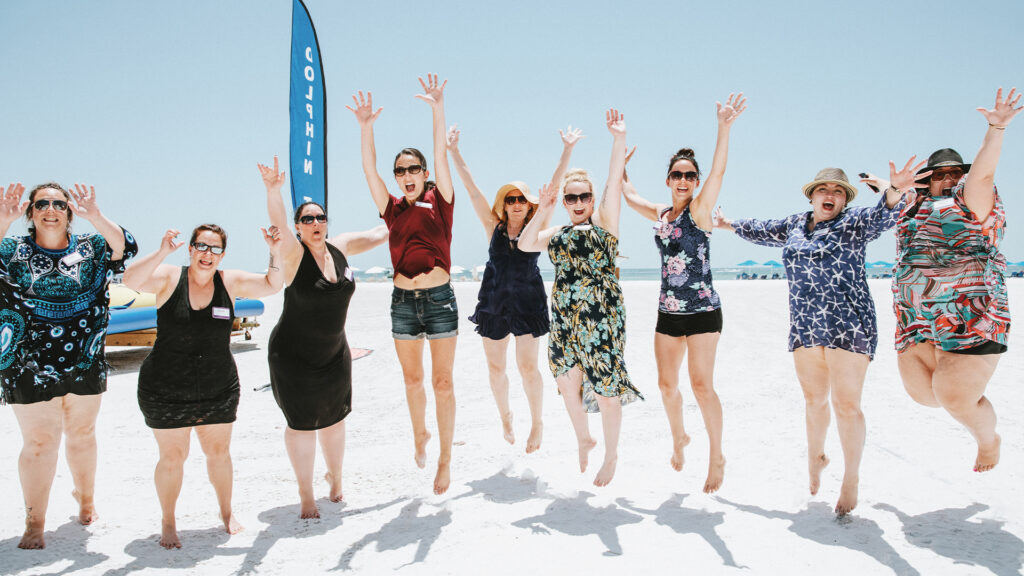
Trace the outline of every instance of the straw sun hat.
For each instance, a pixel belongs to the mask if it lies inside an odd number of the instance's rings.
[[[803,186],[803,192],[806,197],[810,199],[812,191],[820,184],[832,183],[840,186],[846,191],[846,203],[848,204],[854,200],[857,194],[856,188],[851,185],[844,171],[838,168],[824,168],[817,173],[813,181]]]
[[[539,203],[538,198],[530,194],[529,188],[526,183],[519,181],[514,181],[500,187],[496,194],[492,209],[493,213],[502,221],[505,217],[505,198],[507,194],[518,189],[531,205],[534,211],[539,207]]]

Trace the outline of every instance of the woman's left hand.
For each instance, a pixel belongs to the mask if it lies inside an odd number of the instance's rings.
[[[913,188],[920,187],[927,187],[927,184],[918,184],[917,180],[931,176],[931,170],[921,174],[917,172],[927,163],[923,160],[912,167],[917,155],[909,157],[910,158],[902,169],[897,171],[895,165],[892,161],[889,162],[890,170],[890,185],[896,189],[905,192]]]
[[[865,177],[860,178],[860,182],[864,183],[873,189],[877,193],[885,192],[891,185],[889,181],[878,177],[870,173],[866,173]]]
[[[94,187],[75,183],[74,189],[68,190],[74,201],[69,203],[69,207],[76,216],[79,216],[92,223],[94,219],[100,212],[96,201]]]
[[[558,191],[557,187],[553,186],[549,183],[544,183],[538,191],[539,203],[540,208],[552,208],[557,203]]]
[[[1016,89],[1013,87],[1005,99],[1002,98],[1002,88],[999,88],[996,96],[995,107],[990,110],[983,107],[976,108],[986,119],[988,123],[994,127],[1001,128],[1005,128],[1010,122],[1024,107],[1016,107],[1020,101],[1023,93],[1016,93]]]
[[[424,92],[423,94],[417,94],[415,97],[424,101],[434,107],[439,106],[443,104],[443,91],[447,83],[447,80],[438,85],[438,74],[428,74],[426,83],[422,77],[418,78]]]
[[[606,123],[609,131],[614,136],[626,135],[626,125],[624,119],[624,114],[621,114],[618,110],[611,108],[606,113]]]
[[[273,254],[278,254],[282,244],[282,240],[280,230],[275,226],[271,226],[268,228],[261,228],[265,241],[272,255]]]
[[[734,96],[731,92],[724,106],[720,102],[716,102],[718,122],[729,127],[735,119],[739,117],[742,112],[746,109],[746,101],[742,92]]]

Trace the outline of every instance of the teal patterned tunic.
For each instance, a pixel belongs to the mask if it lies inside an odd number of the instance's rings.
[[[622,406],[643,397],[631,383],[624,362],[625,332],[625,313],[622,294],[615,272],[615,261],[617,254],[617,238],[600,227],[585,224],[565,227],[554,235],[549,242],[548,252],[556,273],[552,294],[549,360],[551,370],[557,378],[578,365],[583,374],[582,395],[587,412],[599,412],[596,394],[607,397],[619,396]]]

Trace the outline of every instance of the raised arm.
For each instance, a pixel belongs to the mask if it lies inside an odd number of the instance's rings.
[[[16,220],[24,215],[28,205],[28,201],[22,201],[21,198],[25,189],[21,183],[9,184],[6,189],[0,186],[0,239],[6,236],[10,226]]]
[[[287,229],[283,231],[274,225],[267,229],[261,229],[265,241],[269,248],[270,256],[267,270],[263,275],[239,270],[224,270],[223,275],[225,286],[231,296],[245,298],[258,298],[271,295],[281,290],[285,282],[285,276],[281,263],[282,257],[281,253],[285,244],[285,238],[291,238],[294,242],[294,236]]]
[[[711,168],[700,193],[694,200],[695,218],[698,222],[702,221],[707,222],[711,215],[712,209],[717,203],[726,168],[728,157],[729,136],[732,124],[746,108],[746,100],[741,92],[735,96],[730,94],[725,105],[716,102],[718,125],[717,140]]]
[[[134,259],[127,267],[123,275],[123,283],[131,289],[142,292],[148,292],[156,294],[160,305],[168,298],[173,287],[171,281],[179,267],[163,263],[164,259],[182,246],[185,242],[176,242],[175,238],[181,233],[177,230],[172,229],[166,231],[161,241],[160,247],[153,253]]]
[[[803,218],[802,213],[785,219],[771,220],[762,220],[750,219],[732,220],[725,218],[720,206],[715,212],[712,221],[714,227],[735,232],[737,236],[752,243],[765,246],[782,247],[788,238],[789,230],[793,220]]]
[[[330,239],[329,242],[341,251],[347,256],[351,256],[368,251],[386,242],[389,237],[389,232],[386,225],[382,224],[369,230],[356,232],[350,232],[342,233]]]
[[[362,168],[372,197],[379,212],[382,216],[390,199],[385,183],[377,171],[377,159],[375,147],[373,127],[374,123],[382,111],[382,107],[373,111],[372,93],[367,92],[364,99],[363,91],[358,91],[358,97],[353,94],[354,107],[346,106],[355,116],[360,127],[360,133]]]
[[[69,203],[69,207],[75,215],[86,219],[103,237],[112,252],[111,257],[113,261],[121,260],[124,254],[125,246],[125,237],[123,229],[101,213],[97,204],[94,187],[76,184],[73,190],[69,190],[74,202]]]
[[[258,166],[266,191],[266,199],[267,211],[271,226],[279,231],[281,236],[277,248],[277,267],[281,269],[289,283],[294,275],[303,255],[301,243],[293,234],[289,233],[292,227],[281,193],[286,174],[279,170],[279,159],[275,155],[273,168],[260,164]]]
[[[894,162],[889,161],[890,173],[889,183],[878,178],[876,186],[883,191],[882,185],[884,184],[885,202],[887,208],[891,209],[896,206],[906,193],[918,187],[927,187],[927,185],[918,184],[917,180],[931,176],[931,170],[919,175],[918,171],[926,164],[924,160],[913,166],[916,155],[910,158],[902,169],[897,170]]]
[[[615,109],[609,109],[606,113],[606,124],[613,137],[613,143],[608,178],[606,182],[606,187],[599,206],[595,211],[594,220],[612,235],[618,237],[620,209],[626,159],[626,127],[623,115]]]
[[[546,228],[554,210],[558,194],[558,188],[546,183],[539,189],[539,205],[537,211],[520,234],[517,246],[523,252],[539,252],[545,250],[551,238],[559,228]]]
[[[994,176],[1001,152],[1003,139],[1007,126],[1023,107],[1016,106],[1021,102],[1022,93],[1017,93],[1013,87],[1006,98],[1002,97],[1002,88],[999,88],[996,96],[995,107],[991,110],[981,107],[977,108],[989,124],[981,146],[975,158],[965,185],[964,200],[979,222],[983,222],[994,207],[995,199]]]
[[[576,144],[585,136],[582,133],[581,129],[573,129],[570,124],[565,131],[558,130],[563,143],[563,149],[557,166],[550,182],[550,186],[555,190],[557,198],[557,192],[561,185],[561,181],[568,170],[572,153]]]
[[[485,234],[489,240],[498,221],[484,195],[475,183],[467,165],[458,148],[460,133],[455,124],[448,130],[446,143],[453,160],[457,174],[468,192],[472,206],[485,230]]]
[[[628,176],[628,172],[624,168],[623,175],[623,196],[628,206],[637,212],[643,217],[653,221],[657,221],[666,206],[662,205],[656,204],[642,197],[633,185]],[[625,161],[627,166],[636,150],[636,145],[627,153]]]
[[[433,127],[434,166],[434,177],[437,188],[446,202],[451,203],[454,197],[454,190],[447,155],[447,145],[445,131],[446,123],[444,109],[443,91],[446,85],[447,79],[439,85],[437,74],[428,74],[427,83],[421,78],[418,79],[425,93],[416,95],[416,98],[423,100],[431,106]]]

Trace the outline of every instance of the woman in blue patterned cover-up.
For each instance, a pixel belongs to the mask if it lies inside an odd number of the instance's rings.
[[[475,211],[483,226],[489,241],[489,258],[480,288],[476,310],[470,318],[477,326],[476,331],[481,335],[488,368],[491,389],[499,411],[505,440],[511,444],[515,441],[509,398],[509,383],[506,374],[506,357],[510,334],[515,337],[516,359],[531,413],[532,424],[525,450],[529,454],[540,448],[543,430],[542,414],[543,384],[537,365],[539,338],[549,331],[547,298],[537,262],[540,253],[521,251],[517,245],[520,234],[538,209],[537,199],[530,194],[528,186],[522,182],[512,182],[499,188],[492,206],[476,184],[458,147],[460,132],[453,126],[449,129],[447,140],[455,168],[468,192]],[[551,187],[557,186],[567,170],[573,148],[582,137],[581,131],[570,126],[566,132],[559,131],[563,142],[562,156],[551,181]]]
[[[7,292],[2,299],[18,304],[13,308],[5,308],[0,329],[3,350],[0,359],[0,384],[4,401],[11,404],[25,442],[18,463],[26,509],[26,527],[19,548],[43,548],[45,515],[57,461],[60,438],[65,435],[66,456],[75,487],[73,494],[80,506],[79,521],[87,525],[97,518],[93,502],[96,461],[95,422],[106,385],[104,342],[108,320],[107,287],[114,274],[124,270],[124,262],[138,251],[132,236],[100,213],[93,188],[79,185],[70,193],[54,182],[34,187],[27,202],[20,201],[25,188],[19,184],[0,190],[0,237],[5,235],[10,225],[23,214],[29,222],[29,236],[3,239],[0,245],[0,290]],[[75,214],[87,220],[100,234],[71,235],[69,225]]]
[[[722,326],[721,302],[712,284],[710,253],[713,208],[718,198],[727,162],[729,133],[732,124],[745,108],[746,101],[741,94],[730,94],[726,104],[717,103],[718,137],[710,173],[699,194],[700,171],[692,149],[682,148],[670,160],[666,180],[671,196],[671,205],[656,204],[641,197],[627,180],[624,184],[624,194],[627,204],[649,220],[655,221],[655,241],[662,259],[662,280],[654,345],[659,377],[658,381],[673,440],[673,452],[670,462],[675,471],[681,470],[684,462],[684,448],[690,441],[683,424],[682,398],[678,386],[678,375],[683,360],[689,350],[688,372],[691,386],[705,422],[709,441],[708,475],[703,490],[707,493],[717,492],[723,480],[725,460],[722,450],[722,406],[713,386],[714,363]]]
[[[622,294],[614,273],[617,251],[621,188],[626,156],[624,117],[612,108],[606,115],[607,125],[614,138],[607,187],[599,208],[594,208],[593,185],[584,170],[571,170],[563,179],[564,201],[572,225],[541,230],[543,223],[549,219],[557,199],[557,190],[548,184],[541,188],[539,210],[520,235],[519,249],[527,252],[547,249],[556,273],[552,294],[551,332],[549,338],[549,362],[577,437],[581,472],[586,470],[589,452],[596,444],[589,431],[586,413],[600,411],[605,441],[605,459],[594,480],[595,486],[605,486],[613,479],[617,460],[617,448],[621,425],[621,406],[642,397],[631,383],[624,364],[625,322]]]
[[[810,485],[810,494],[816,494],[820,484],[820,473],[829,461],[823,450],[830,417],[828,402],[830,394],[844,456],[844,479],[835,510],[840,517],[853,510],[857,503],[860,462],[865,438],[865,423],[860,403],[866,370],[877,346],[875,311],[866,279],[865,264],[866,244],[894,226],[903,205],[901,189],[909,187],[920,164],[912,169],[913,157],[899,173],[890,162],[891,179],[895,187],[873,176],[862,180],[886,191],[874,207],[847,208],[857,193],[841,169],[824,168],[803,189],[813,208],[811,212],[799,213],[780,220],[726,220],[718,210],[716,226],[734,231],[742,238],[761,245],[782,247],[789,286],[790,329],[789,344],[805,399]]]

